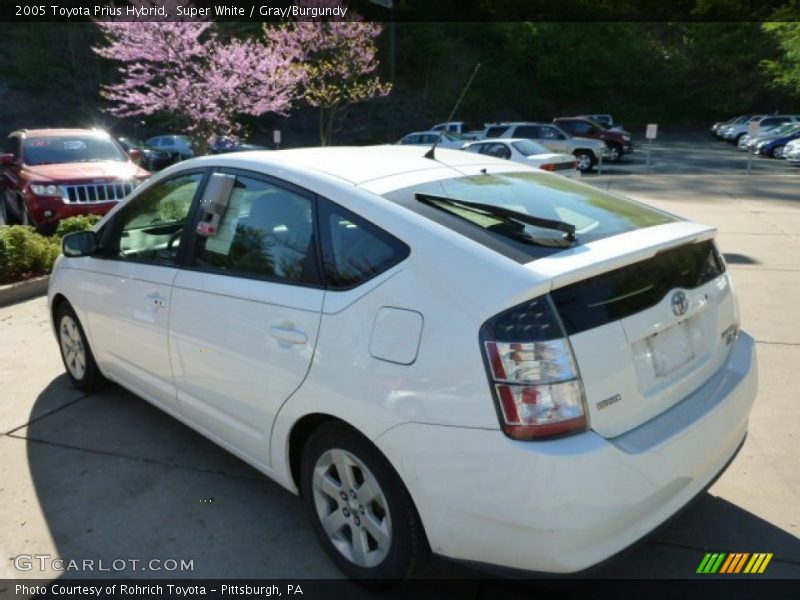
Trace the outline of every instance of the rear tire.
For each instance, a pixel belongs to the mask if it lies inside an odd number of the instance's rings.
[[[373,587],[386,587],[419,574],[429,565],[430,551],[422,525],[410,495],[392,466],[371,442],[346,425],[338,422],[327,422],[312,433],[303,450],[301,469],[301,488],[304,502],[315,532],[326,553],[344,574]]]
[[[80,322],[74,311],[68,302],[64,301],[58,308],[56,316],[56,327],[59,345],[64,366],[71,381],[76,388],[86,392],[92,392],[102,387],[106,380],[99,371]]]

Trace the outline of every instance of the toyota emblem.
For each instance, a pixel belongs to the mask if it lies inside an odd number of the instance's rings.
[[[671,302],[671,308],[674,315],[679,317],[684,315],[687,313],[689,306],[689,301],[685,293],[681,291],[677,291],[672,295]]]

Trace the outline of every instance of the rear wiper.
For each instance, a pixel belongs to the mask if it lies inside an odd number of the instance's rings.
[[[423,203],[438,208],[443,204],[450,206],[463,208],[477,212],[481,212],[494,216],[542,228],[564,232],[564,241],[573,242],[577,241],[575,225],[565,222],[538,217],[494,205],[486,204],[421,193],[416,193],[414,198]]]

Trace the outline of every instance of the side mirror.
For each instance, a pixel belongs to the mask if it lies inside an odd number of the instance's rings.
[[[16,161],[15,155],[10,153],[0,154],[0,165],[7,166],[13,165]]]
[[[76,257],[89,256],[97,252],[98,248],[98,242],[96,232],[89,230],[87,231],[74,232],[64,236],[62,243],[63,254],[68,257]]]
[[[131,160],[138,163],[142,158],[142,153],[139,149],[133,148],[129,150],[128,154]]]

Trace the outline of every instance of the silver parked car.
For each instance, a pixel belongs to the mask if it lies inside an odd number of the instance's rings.
[[[459,149],[464,142],[464,139],[446,131],[442,133],[441,131],[424,131],[410,133],[406,135],[396,143],[400,145],[407,145],[432,146],[438,140],[437,147],[448,148]]]
[[[552,123],[532,122],[509,122],[503,123],[488,124],[482,135],[482,139],[501,138],[521,138],[535,140],[552,152],[571,154],[575,157],[578,169],[582,172],[591,171],[600,160],[608,158],[608,148],[604,141],[587,138],[571,136],[562,129]]]
[[[783,158],[787,160],[791,164],[796,166],[800,166],[800,139],[788,142],[785,147],[783,153]]]

